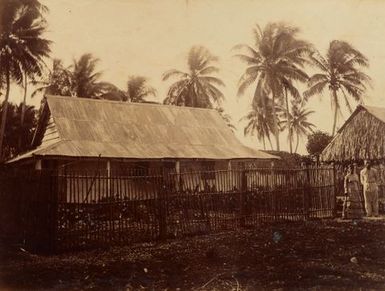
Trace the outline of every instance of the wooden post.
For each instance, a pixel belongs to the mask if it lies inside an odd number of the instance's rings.
[[[332,178],[333,192],[332,205],[333,213],[333,217],[336,217],[337,215],[337,185],[336,172],[336,168],[334,162],[332,164],[333,177]]]
[[[166,184],[167,178],[168,178],[164,168],[163,167],[162,173],[162,177],[160,182],[159,189],[160,189],[159,196],[157,199],[159,207],[158,208],[158,212],[159,234],[159,238],[162,240],[167,238],[167,196],[167,190]]]
[[[109,160],[108,160],[106,165],[107,175],[107,191],[108,197],[111,197],[111,164]]]
[[[247,180],[246,169],[243,169],[240,171],[241,175],[241,180],[240,178],[241,183],[240,194],[240,226],[244,227],[246,224],[246,207],[247,187]]]
[[[309,167],[307,167],[304,169],[305,173],[305,180],[303,192],[303,205],[304,215],[304,219],[307,220],[309,219],[309,195],[310,195],[309,191],[311,190],[310,187],[310,178]]]
[[[106,181],[108,183],[104,184],[107,186],[107,198],[109,210],[108,212],[109,216],[109,223],[110,229],[108,230],[113,232],[113,235],[108,237],[110,240],[115,238],[115,219],[114,215],[115,204],[113,195],[111,187],[111,165],[110,160],[107,160],[106,165],[107,174]]]
[[[180,191],[182,187],[181,183],[180,168],[180,162],[179,160],[175,162],[176,181],[176,191]]]
[[[275,222],[277,219],[277,209],[276,205],[277,203],[276,198],[276,194],[274,182],[275,181],[274,176],[274,161],[271,161],[270,166],[270,177],[271,177],[270,181],[271,181],[270,185],[270,189],[272,197],[272,204],[273,218]]]
[[[49,215],[49,219],[50,221],[51,219],[49,232],[50,236],[50,252],[54,254],[57,250],[57,245],[58,239],[57,241],[58,231],[58,210],[59,182],[59,178],[58,171],[52,171],[54,172],[50,172],[49,176],[50,184],[49,203],[50,205],[49,210],[50,208]]]

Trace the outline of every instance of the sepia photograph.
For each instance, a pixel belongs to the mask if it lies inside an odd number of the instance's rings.
[[[0,0],[0,290],[357,290],[385,290],[385,94],[385,0]]]

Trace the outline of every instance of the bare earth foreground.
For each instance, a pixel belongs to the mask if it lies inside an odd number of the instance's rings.
[[[167,289],[172,290],[178,289],[223,290],[286,289],[350,290],[359,288],[381,290],[385,290],[385,221],[381,219],[371,220],[366,219],[358,222],[329,220],[304,222],[292,222],[261,226],[257,229],[198,236],[153,243],[140,244],[129,247],[116,247],[106,250],[97,250],[51,256],[36,256],[19,249],[10,250],[3,247],[1,252],[0,281],[0,289],[50,289],[77,290],[81,289],[112,290],[152,289],[159,290]]]

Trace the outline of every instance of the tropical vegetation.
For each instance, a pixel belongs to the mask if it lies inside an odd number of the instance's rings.
[[[243,52],[236,55],[240,60],[244,62],[247,66],[239,81],[238,96],[245,95],[246,91],[250,86],[254,85],[254,92],[252,96],[252,103],[260,104],[266,111],[266,100],[270,99],[272,103],[273,134],[276,140],[276,149],[280,150],[279,135],[279,120],[276,110],[277,105],[285,104],[289,113],[289,93],[293,98],[300,99],[300,94],[296,86],[295,82],[300,82],[304,83],[308,80],[308,76],[304,70],[304,66],[307,62],[307,56],[312,50],[312,46],[308,42],[298,38],[299,29],[280,23],[270,23],[265,26],[263,30],[257,25],[253,31],[254,33],[255,41],[253,46],[244,44],[238,45],[234,48],[243,50]]]
[[[3,144],[7,119],[8,103],[10,92],[11,82],[21,85],[24,84],[25,93],[20,120],[24,122],[25,102],[28,79],[33,79],[42,76],[44,68],[44,58],[48,57],[50,52],[50,41],[43,38],[42,36],[46,29],[46,23],[43,14],[48,9],[36,0],[5,0],[0,18],[1,25],[0,50],[0,69],[1,80],[0,85],[5,88],[5,94],[2,108],[2,112],[0,128],[0,160],[3,160]]]
[[[307,98],[318,94],[322,94],[324,90],[329,90],[332,109],[334,112],[332,134],[334,136],[336,129],[338,113],[341,113],[341,102],[344,102],[352,114],[352,109],[348,96],[352,97],[355,101],[362,102],[365,90],[370,79],[361,69],[369,66],[368,59],[360,52],[347,42],[335,40],[330,43],[326,56],[322,56],[319,52],[313,52],[311,56],[312,63],[320,71],[309,78],[309,89],[303,94]]]
[[[164,101],[165,104],[169,104],[181,106],[185,106],[205,108],[213,108],[217,105],[219,105],[224,98],[223,93],[218,88],[218,86],[224,86],[224,82],[212,74],[218,73],[219,69],[216,65],[218,58],[211,54],[209,50],[201,46],[195,46],[190,49],[187,60],[188,66],[188,71],[184,72],[176,69],[172,69],[164,73],[162,78],[165,82],[172,77],[176,80],[169,88],[167,95]]]
[[[257,25],[253,30],[253,44],[241,44],[234,47],[237,52],[235,56],[246,65],[238,83],[237,95],[250,98],[250,110],[241,120],[245,122],[244,135],[255,136],[265,149],[269,146],[271,150],[280,150],[280,135],[286,132],[290,153],[297,153],[301,139],[309,137],[307,148],[315,156],[319,151],[316,144],[321,148],[329,138],[318,132],[314,133],[316,127],[310,120],[314,111],[308,109],[307,103],[312,96],[329,93],[333,112],[332,136],[334,135],[338,124],[338,118],[342,113],[343,104],[352,113],[352,102],[363,102],[366,90],[370,82],[370,78],[363,70],[369,66],[369,61],[361,52],[345,41],[332,40],[325,56],[315,49],[311,43],[301,38],[299,28],[282,23],[269,23],[262,28]],[[0,158],[10,157],[26,149],[31,127],[33,129],[35,110],[26,105],[30,86],[34,88],[31,97],[44,94],[103,99],[131,102],[154,102],[149,98],[156,98],[157,92],[146,77],[138,75],[129,76],[124,90],[102,79],[102,72],[98,69],[99,59],[90,53],[83,54],[69,65],[65,65],[60,59],[49,59],[51,42],[44,38],[47,25],[45,18],[48,8],[36,0],[6,0],[1,2],[0,35],[0,96],[4,98],[1,108],[0,139]],[[172,105],[216,109],[232,131],[236,130],[231,117],[223,108],[224,95],[221,90],[225,85],[219,76],[220,70],[217,57],[204,46],[192,46],[188,53],[185,70],[171,69],[162,74],[162,80],[170,83],[163,103]],[[11,84],[16,84],[24,89],[20,106],[9,105]],[[18,140],[15,146],[14,135],[18,135]],[[273,148],[272,137],[276,140]],[[20,119],[16,123],[15,116]]]
[[[5,129],[3,144],[3,151],[4,157],[10,157],[16,155],[17,153],[24,152],[30,149],[34,131],[37,122],[36,117],[36,112],[33,106],[26,105],[24,111],[24,119],[21,123],[21,117],[24,106],[22,102],[19,106],[12,103],[9,103],[7,107],[6,123],[7,125]],[[1,106],[0,113],[3,113],[3,106]]]
[[[255,135],[258,140],[263,142],[263,147],[266,151],[266,141],[267,139],[270,145],[270,149],[273,149],[270,136],[274,129],[274,125],[272,107],[272,100],[266,100],[267,104],[262,106],[261,104],[255,103],[252,104],[252,108],[247,115],[242,118],[242,120],[246,120],[247,124],[244,129],[244,135]]]
[[[307,150],[309,154],[313,156],[318,158],[324,149],[330,142],[332,140],[332,136],[325,132],[320,131],[316,131],[308,136],[306,147]]]
[[[306,108],[305,102],[296,100],[291,101],[291,110],[288,112],[286,108],[282,108],[282,115],[280,123],[280,127],[282,131],[287,129],[288,133],[288,138],[289,144],[293,144],[294,138],[296,138],[296,143],[294,153],[296,153],[299,145],[299,141],[301,137],[306,137],[313,132],[315,126],[313,123],[309,122],[308,117],[315,112]]]
[[[128,78],[127,85],[127,97],[130,102],[144,102],[147,97],[151,96],[155,97],[157,92],[155,88],[148,84],[148,80],[146,77],[140,76],[131,76]]]

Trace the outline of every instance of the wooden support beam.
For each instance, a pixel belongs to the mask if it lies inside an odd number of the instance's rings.
[[[176,189],[177,191],[181,190],[181,184],[180,167],[180,162],[178,159],[175,163],[176,180]]]
[[[111,190],[111,164],[110,160],[107,160],[106,166],[107,174],[107,192],[110,197],[112,195]]]

